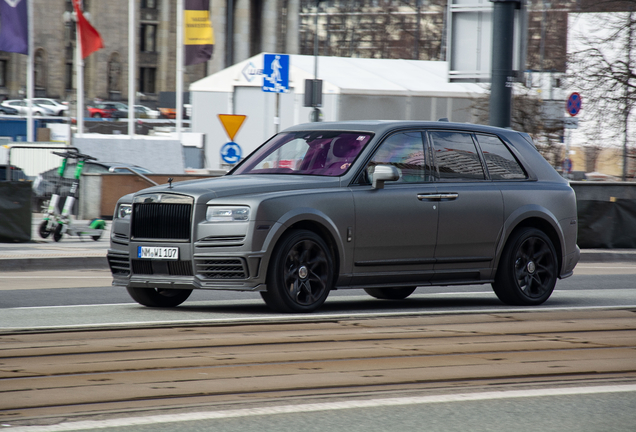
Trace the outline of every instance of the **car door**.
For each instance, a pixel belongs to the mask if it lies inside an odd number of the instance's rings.
[[[369,286],[388,284],[406,284],[423,283],[429,280],[433,273],[438,213],[437,202],[428,200],[436,191],[427,162],[422,132],[417,130],[394,133],[383,141],[367,165],[370,169],[379,164],[392,165],[400,171],[399,181],[386,182],[383,189],[375,189],[369,184],[360,184],[352,187],[355,206],[355,225],[353,229],[354,253],[353,284]]]
[[[440,196],[439,209],[439,218],[435,256],[435,281],[464,281],[490,279],[498,240],[502,232],[503,218],[503,198],[498,186],[489,179],[480,153],[471,133],[455,131],[429,131],[428,136],[435,163],[435,171],[437,190]]]

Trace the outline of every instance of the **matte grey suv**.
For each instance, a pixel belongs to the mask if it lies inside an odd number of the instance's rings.
[[[175,307],[187,299],[193,289],[259,291],[268,306],[280,312],[310,312],[321,306],[332,289],[360,288],[378,299],[404,299],[422,285],[491,284],[499,299],[510,305],[538,305],[549,299],[557,280],[571,275],[581,253],[576,244],[577,214],[574,191],[538,152],[527,135],[514,131],[478,125],[434,122],[360,121],[296,125],[274,136],[222,178],[165,184],[122,197],[117,204],[108,257],[115,285],[125,286],[134,300],[150,307]]]

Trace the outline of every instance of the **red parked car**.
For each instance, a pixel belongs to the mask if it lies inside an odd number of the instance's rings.
[[[128,117],[128,112],[126,104],[115,102],[101,102],[93,105],[88,105],[87,107],[89,114],[90,118],[124,118]]]

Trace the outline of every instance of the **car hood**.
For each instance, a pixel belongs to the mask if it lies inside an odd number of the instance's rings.
[[[179,182],[173,183],[171,188],[167,184],[149,188],[136,193],[138,194],[165,192],[191,195],[197,197],[205,196],[209,199],[233,196],[248,195],[286,191],[332,187],[339,187],[341,178],[335,177],[280,175],[238,175],[236,176],[226,176],[208,179]]]

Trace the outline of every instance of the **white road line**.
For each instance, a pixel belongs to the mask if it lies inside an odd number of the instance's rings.
[[[268,407],[218,411],[214,411],[126,418],[96,421],[67,422],[56,425],[13,427],[9,424],[2,424],[9,432],[56,432],[90,430],[108,428],[195,421],[225,419],[230,418],[302,413],[352,409],[365,409],[378,407],[441,403],[465,402],[504,399],[555,396],[588,395],[592,394],[636,392],[636,385],[616,385],[614,386],[600,386],[538,389],[534,390],[516,390],[427,396],[346,401],[294,405],[287,405]]]

